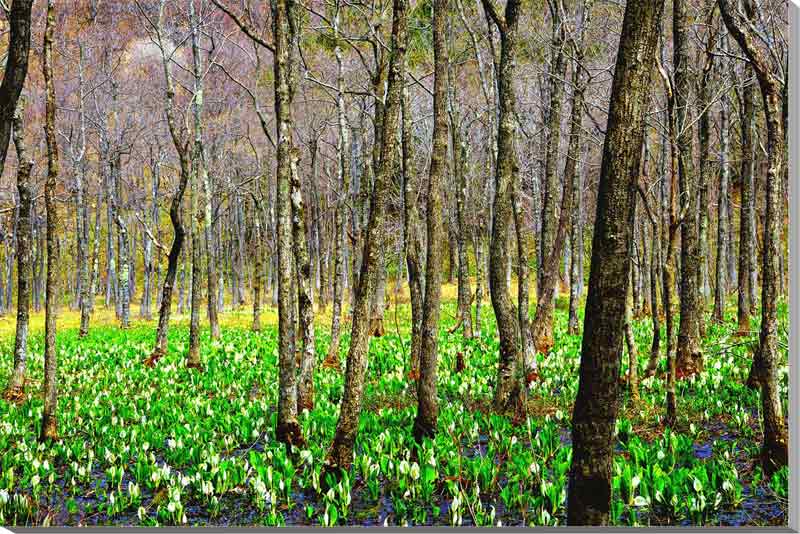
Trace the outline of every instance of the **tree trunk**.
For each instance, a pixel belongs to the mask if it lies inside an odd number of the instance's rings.
[[[306,238],[308,232],[304,210],[300,175],[297,167],[299,158],[299,150],[294,148],[291,157],[291,195],[293,248],[295,263],[298,305],[300,345],[300,369],[298,379],[297,390],[298,414],[305,409],[312,411],[314,404],[314,393],[313,374],[316,357],[315,348],[313,297],[311,265]]]
[[[297,35],[296,7],[292,0],[271,0],[275,54],[274,59],[274,79],[275,111],[277,134],[277,230],[279,341],[279,385],[278,414],[276,426],[276,438],[282,443],[299,445],[303,443],[302,433],[297,420],[297,389],[294,311],[296,307],[292,286],[292,265],[294,261],[292,230],[291,180],[292,136],[293,123],[292,104],[296,81],[294,71],[294,48]]]
[[[727,291],[726,275],[728,247],[727,236],[728,221],[727,216],[730,211],[728,204],[728,189],[729,175],[728,160],[728,118],[727,99],[723,96],[721,103],[720,116],[720,165],[718,199],[716,279],[713,319],[721,324],[724,320],[725,302]]]
[[[751,298],[755,288],[751,287],[754,277],[753,258],[755,254],[755,246],[753,238],[755,233],[754,222],[755,187],[754,180],[755,175],[753,134],[755,119],[754,92],[753,84],[747,83],[741,91],[740,119],[741,125],[741,146],[742,153],[740,171],[741,188],[740,205],[740,217],[738,267],[738,290],[737,311],[738,331],[739,335],[750,335],[750,318],[755,308],[755,303]]]
[[[570,292],[568,326],[568,333],[571,335],[578,335],[580,330],[580,325],[578,315],[578,310],[580,298],[580,266],[583,260],[579,247],[579,240],[583,240],[582,230],[580,223],[581,211],[583,210],[582,199],[582,189],[583,185],[579,174],[575,186],[572,191],[573,197],[573,209],[570,215],[571,219],[570,228]]]
[[[546,126],[545,130],[547,137],[545,150],[541,237],[542,260],[539,264],[537,286],[537,311],[534,320],[534,342],[539,352],[546,353],[552,345],[552,320],[553,306],[549,305],[542,308],[543,317],[539,318],[539,304],[545,291],[543,285],[546,276],[555,284],[558,276],[548,273],[548,256],[554,254],[557,258],[561,258],[561,250],[554,250],[557,229],[557,189],[559,184],[558,173],[558,156],[561,134],[562,105],[567,66],[564,55],[564,45],[566,38],[566,26],[561,18],[562,4],[561,0],[548,0],[552,26],[551,51],[551,68],[548,79],[549,87],[549,103],[546,115]],[[552,299],[555,294],[555,287],[549,290]],[[558,261],[553,268],[558,269]]]
[[[396,167],[395,160],[397,151],[396,140],[402,96],[407,30],[407,0],[394,0],[391,46],[385,114],[382,122],[383,142],[381,146],[381,157],[372,192],[372,200],[364,244],[360,274],[352,311],[351,341],[346,364],[344,391],[335,435],[327,460],[328,466],[348,470],[353,460],[353,449],[357,435],[364,390],[364,383],[369,345],[369,306],[376,288],[380,269],[384,269],[383,257],[389,241],[386,225],[389,209],[389,195]]]
[[[412,380],[419,379],[419,366],[422,341],[422,323],[425,292],[425,273],[422,266],[426,264],[426,234],[422,227],[420,207],[423,196],[422,188],[423,184],[422,175],[414,168],[412,120],[408,90],[404,89],[402,112],[402,163],[404,183],[404,224],[405,250],[410,298],[412,326],[408,376]]]
[[[418,406],[413,430],[416,441],[421,444],[425,437],[431,438],[435,435],[438,418],[437,368],[442,269],[444,233],[443,220],[443,192],[447,166],[448,144],[448,118],[446,110],[448,94],[448,49],[445,41],[449,7],[449,0],[434,0],[432,28],[433,34],[434,63],[433,128],[427,199],[427,244],[424,303],[422,313],[420,356],[420,374],[417,391]],[[454,150],[461,149],[454,145]]]
[[[254,260],[253,273],[253,314],[252,331],[257,332],[261,332],[261,304],[264,273],[262,256],[264,252],[262,245],[263,236],[262,235],[260,209],[258,203],[254,199],[253,220],[253,230],[251,240],[251,248]]]
[[[111,167],[112,186],[114,190],[110,195],[115,221],[118,231],[118,252],[117,256],[118,266],[118,299],[120,307],[120,328],[129,328],[130,306],[129,263],[129,246],[127,225],[121,215],[120,211],[119,200],[121,196],[121,182],[119,178],[121,161],[118,152]]]
[[[483,0],[484,10],[490,20],[489,25],[496,25],[500,33],[501,49],[497,81],[499,110],[497,163],[495,173],[495,191],[490,258],[490,293],[500,339],[500,351],[498,361],[497,380],[494,393],[493,406],[496,412],[503,413],[517,407],[521,399],[522,389],[522,355],[520,351],[520,333],[517,314],[506,281],[508,275],[511,249],[510,232],[513,221],[513,200],[518,180],[518,167],[513,143],[516,127],[515,108],[516,98],[513,86],[515,73],[518,19],[521,6],[519,0],[509,0],[506,5],[504,18],[498,14],[490,0]]]
[[[768,167],[766,181],[766,212],[764,228],[764,246],[762,276],[762,309],[760,341],[753,363],[749,382],[760,386],[763,418],[763,444],[761,458],[765,473],[769,476],[778,469],[788,464],[788,438],[783,417],[779,385],[777,377],[780,356],[777,328],[777,289],[779,284],[777,266],[780,255],[780,226],[783,220],[781,213],[782,198],[780,193],[786,147],[782,121],[781,94],[780,84],[770,70],[770,65],[755,43],[757,39],[752,33],[751,26],[732,7],[729,0],[719,0],[721,13],[728,29],[750,61],[757,77],[761,91],[766,118]]]
[[[212,262],[208,254],[208,243],[207,226],[210,222],[210,217],[206,220],[206,209],[200,210],[200,198],[202,194],[205,209],[209,202],[208,193],[206,189],[207,175],[205,168],[202,139],[202,124],[201,117],[203,102],[203,89],[200,65],[198,38],[199,24],[194,8],[194,2],[189,2],[189,17],[190,21],[194,80],[192,106],[194,125],[194,138],[192,160],[192,178],[190,186],[191,204],[191,284],[192,294],[191,299],[189,345],[186,368],[203,369],[199,353],[199,340],[201,292],[201,267],[204,254],[210,267]],[[208,296],[209,303],[208,314],[212,313],[210,303],[216,296],[209,291]],[[207,280],[209,290],[211,289],[211,276]]]
[[[14,117],[13,138],[16,149],[18,165],[17,174],[17,187],[19,198],[19,215],[16,234],[17,278],[17,309],[16,332],[14,348],[14,368],[5,393],[5,399],[13,401],[18,401],[24,399],[25,378],[27,358],[27,343],[29,328],[29,315],[31,286],[31,256],[32,234],[31,221],[33,204],[32,193],[31,172],[33,165],[26,148],[24,135],[23,102],[19,102],[17,111]],[[10,278],[7,283],[12,284]]]
[[[578,160],[582,152],[581,145],[584,93],[587,81],[582,64],[584,54],[583,31],[586,21],[582,21],[579,42],[574,42],[575,54],[572,79],[573,90],[570,122],[571,126],[564,176],[564,186],[557,228],[543,232],[544,246],[544,263],[541,267],[536,313],[532,327],[532,333],[537,353],[547,354],[554,344],[553,327],[554,300],[559,276],[559,266],[568,234],[571,214],[573,210],[573,191],[575,187]],[[554,161],[546,172],[547,188],[555,187],[556,177],[550,177],[549,173],[555,173]],[[545,193],[545,222],[548,217],[548,202],[554,202],[553,193]],[[560,104],[557,104],[558,122],[551,120],[550,127],[560,131]],[[583,7],[586,17],[592,7],[589,3]],[[555,226],[555,218],[544,227]],[[558,133],[551,132],[555,137],[558,144]],[[555,85],[562,87],[560,78]],[[563,90],[557,89],[559,99]],[[555,153],[546,157],[555,157]],[[545,233],[554,235],[545,237]]]
[[[5,68],[2,83],[0,83],[0,177],[3,171],[19,98],[27,76],[28,66],[28,60],[31,38],[31,15],[33,0],[14,0],[7,12],[7,18],[9,26],[9,37]]]
[[[653,59],[658,39],[663,0],[629,0],[626,6],[612,87],[607,130],[603,152],[584,326],[578,390],[572,417],[573,456],[570,470],[567,519],[569,525],[605,525],[609,523],[615,422],[619,404],[618,385],[630,260],[629,256],[636,188],[642,151],[644,120],[648,106]]]
[[[693,131],[691,109],[691,91],[692,79],[689,53],[690,25],[687,10],[687,0],[673,0],[673,29],[674,57],[676,142],[678,150],[678,171],[682,213],[681,221],[680,318],[677,351],[677,367],[683,375],[691,375],[703,370],[703,359],[699,326],[701,312],[698,308],[698,276],[701,260],[699,256],[697,219],[698,211],[698,180],[693,168]]]
[[[57,208],[56,193],[59,170],[59,162],[58,145],[56,137],[56,99],[53,75],[53,43],[56,20],[55,1],[49,0],[44,37],[44,45],[42,66],[46,89],[45,116],[45,135],[47,147],[47,175],[44,194],[47,217],[47,268],[45,316],[44,380],[44,402],[40,437],[40,441],[51,441],[57,439],[57,371],[56,328],[59,294],[58,279],[59,254],[57,236],[60,226],[59,216]]]
[[[190,287],[191,293],[189,298],[190,314],[189,346],[186,361],[186,367],[202,370],[202,366],[199,355],[200,311],[202,292],[201,264],[204,248],[200,233],[201,225],[199,207],[198,167],[199,163],[195,153],[192,163],[192,177],[190,186],[191,208],[190,235],[190,252],[191,256],[190,275]]]
[[[180,169],[180,176],[178,186],[170,204],[170,217],[174,234],[173,241],[168,256],[168,262],[162,289],[158,323],[154,350],[149,358],[144,362],[149,366],[153,365],[167,352],[167,340],[173,291],[182,247],[185,237],[185,231],[181,216],[181,206],[184,194],[191,176],[191,168],[188,141],[181,138],[174,112],[174,90],[171,72],[171,64],[160,31],[156,31],[157,41],[162,57],[166,90],[165,112],[169,132],[179,159]],[[158,27],[162,27],[163,10],[159,12]]]
[[[522,362],[521,371],[527,373],[535,373],[536,363],[536,353],[533,336],[530,325],[529,274],[529,256],[525,233],[524,217],[521,192],[521,185],[518,179],[515,184],[512,199],[517,255],[517,279],[518,283],[517,298],[517,317],[519,328]],[[506,272],[510,275],[511,269]]]
[[[346,238],[348,222],[346,203],[350,196],[351,176],[350,159],[351,149],[345,99],[343,59],[341,47],[337,38],[334,52],[337,64],[337,98],[336,102],[338,135],[337,140],[337,185],[342,188],[340,198],[337,199],[334,214],[334,228],[335,236],[333,249],[334,259],[333,292],[333,304],[331,330],[331,339],[324,365],[328,367],[339,368],[339,351],[341,328],[341,319],[344,296],[345,256]],[[338,36],[341,6],[337,1],[333,27],[336,36]]]
[[[462,325],[465,338],[473,338],[471,310],[471,292],[469,276],[469,265],[467,249],[469,232],[466,213],[467,193],[467,145],[461,134],[461,126],[460,113],[456,113],[455,90],[454,83],[450,89],[451,131],[453,158],[453,166],[456,182],[456,211],[458,226],[456,234],[458,261],[458,320]]]

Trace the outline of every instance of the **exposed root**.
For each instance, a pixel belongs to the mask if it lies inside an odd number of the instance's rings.
[[[301,429],[299,425],[295,420],[287,423],[278,423],[276,430],[276,437],[277,441],[289,445],[293,445],[301,448],[305,446],[305,441],[302,435]]]
[[[464,356],[463,352],[458,352],[456,358],[456,362],[455,373],[459,373],[463,372],[466,368]]]
[[[24,386],[11,386],[3,393],[3,398],[7,401],[11,403],[17,404],[21,404],[25,399],[25,393]]]
[[[199,362],[193,362],[187,361],[186,364],[186,368],[189,369],[195,369],[197,372],[202,373],[204,372],[204,369],[203,365]]]
[[[341,370],[341,366],[338,357],[334,356],[329,353],[328,355],[322,363],[322,367],[328,369]]]
[[[143,365],[150,368],[153,368],[161,358],[165,355],[165,351],[159,348],[157,348],[152,352],[150,356],[143,361]]]
[[[785,435],[778,438],[776,441],[764,443],[760,455],[761,464],[765,474],[769,477],[784,466],[788,465],[788,446]]]
[[[370,330],[370,336],[375,337],[382,337],[385,333],[383,322],[382,318],[371,318],[370,323],[369,332]]]

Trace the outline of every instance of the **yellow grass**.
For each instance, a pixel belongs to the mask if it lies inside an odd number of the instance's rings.
[[[389,281],[386,288],[387,304],[386,329],[394,329],[394,311],[395,301],[402,307],[411,301],[407,284],[403,284],[396,294],[393,280]],[[235,310],[231,310],[229,306],[220,316],[220,326],[225,327],[236,327],[249,328],[252,321],[252,301]],[[113,307],[106,308],[101,299],[97,300],[91,320],[91,326],[114,326],[118,324]],[[78,329],[80,322],[80,313],[63,305],[59,312],[57,323],[58,330]],[[16,315],[15,310],[0,317],[0,338],[14,337],[16,325]],[[131,308],[131,326],[156,326],[157,309],[152,308],[153,319],[149,321],[139,319],[139,306],[135,298]],[[268,299],[262,306],[260,323],[264,326],[277,325],[277,308],[271,306]],[[44,311],[35,312],[31,311],[30,326],[32,334],[41,334],[44,330]],[[325,309],[316,313],[315,321],[318,326],[326,329],[330,327],[332,307],[329,303]],[[453,302],[457,300],[457,283],[442,283],[442,302]],[[188,313],[178,314],[174,305],[170,323],[188,325],[189,317]],[[516,280],[512,280],[511,292],[515,295],[517,287]],[[202,320],[206,321],[204,304],[201,311]],[[488,302],[488,288],[485,289],[484,302]],[[348,307],[346,301],[343,312],[347,317]],[[470,283],[474,292],[474,278]],[[401,318],[406,314],[401,311]]]

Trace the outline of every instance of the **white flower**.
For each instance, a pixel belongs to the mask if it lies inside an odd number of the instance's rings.
[[[400,474],[405,474],[409,471],[410,467],[409,463],[405,460],[402,460],[399,465],[398,468],[398,472],[399,470]]]
[[[535,461],[530,464],[530,469],[531,473],[538,476],[540,472],[540,465]]]
[[[410,474],[413,480],[415,480],[419,479],[420,475],[420,469],[419,465],[415,462],[411,464],[410,470]]]
[[[650,504],[648,499],[640,495],[639,495],[637,496],[636,496],[633,503],[635,507],[644,507],[649,505]]]

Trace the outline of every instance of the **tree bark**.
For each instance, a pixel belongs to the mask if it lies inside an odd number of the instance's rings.
[[[417,386],[417,411],[413,430],[416,441],[420,443],[427,437],[431,438],[435,435],[438,418],[438,397],[436,380],[437,374],[439,327],[444,233],[443,220],[443,187],[447,171],[448,129],[447,103],[449,78],[447,45],[445,41],[449,7],[449,0],[434,0],[432,29],[433,33],[434,63],[433,134],[427,196],[427,245],[424,302],[422,313],[420,354],[420,376]],[[454,151],[461,148],[454,146]]]
[[[615,422],[619,404],[618,385],[630,260],[629,255],[635,196],[642,150],[644,120],[648,105],[653,59],[658,39],[663,0],[629,0],[626,6],[611,93],[608,124],[603,152],[585,317],[578,390],[572,417],[573,457],[570,471],[567,520],[569,525],[606,525],[609,521]]]
[[[40,441],[57,440],[57,370],[56,327],[59,294],[58,279],[59,253],[57,235],[60,224],[56,198],[56,193],[59,170],[59,155],[55,129],[56,117],[56,99],[53,75],[53,44],[56,20],[55,0],[48,0],[48,4],[44,40],[42,67],[46,91],[45,114],[45,134],[47,149],[47,175],[44,194],[47,219],[47,269],[45,315],[44,384],[44,403],[40,437]]]
[[[699,327],[701,312],[698,308],[698,282],[701,259],[699,255],[697,218],[698,214],[698,180],[693,168],[693,132],[691,108],[691,87],[692,83],[689,50],[690,26],[687,0],[673,0],[673,31],[674,57],[676,142],[678,150],[678,170],[681,204],[681,210],[684,214],[681,220],[680,304],[680,316],[676,364],[682,375],[691,375],[703,370],[703,359]]]
[[[6,62],[2,83],[0,83],[0,177],[3,171],[13,126],[14,116],[27,75],[31,35],[31,15],[33,0],[14,0],[11,4],[7,17],[10,29]]]
[[[741,154],[740,176],[741,184],[738,271],[738,288],[737,311],[738,331],[739,335],[750,335],[750,318],[755,308],[755,302],[750,298],[754,289],[751,285],[754,279],[753,258],[755,254],[755,245],[752,239],[755,233],[754,222],[755,175],[753,134],[755,119],[754,88],[752,83],[746,83],[741,92],[740,116],[741,128]],[[750,68],[746,68],[747,72],[751,72]]]
[[[383,258],[389,240],[386,225],[389,209],[389,192],[392,186],[397,150],[396,143],[402,94],[407,33],[407,0],[393,0],[393,19],[385,114],[381,125],[383,134],[380,163],[372,192],[372,201],[364,243],[360,274],[352,311],[351,341],[346,364],[344,391],[335,435],[326,462],[330,468],[349,469],[353,459],[353,453],[363,398],[369,341],[370,303],[375,292],[380,269],[384,269]]]
[[[404,221],[405,251],[410,298],[412,327],[408,377],[416,381],[419,377],[419,366],[422,341],[422,323],[425,294],[425,272],[422,267],[426,264],[426,234],[422,227],[422,216],[420,212],[420,206],[424,200],[422,176],[414,166],[412,120],[408,90],[404,89],[402,112],[402,155],[404,186]]]
[[[294,148],[291,155],[291,198],[292,234],[296,276],[299,321],[300,351],[300,367],[297,388],[297,409],[299,414],[305,409],[312,411],[314,404],[314,393],[313,374],[316,357],[315,344],[313,298],[311,264],[308,250],[306,237],[308,233],[304,210],[300,175],[297,167],[299,159],[299,150]]]
[[[780,255],[780,226],[783,220],[781,213],[782,198],[780,193],[786,147],[782,121],[781,90],[779,82],[771,72],[769,64],[758,47],[747,20],[735,11],[729,0],[719,0],[720,11],[728,29],[750,61],[760,86],[766,118],[768,167],[766,181],[766,211],[764,229],[764,245],[762,275],[762,313],[759,346],[755,354],[749,382],[760,386],[763,418],[763,442],[761,458],[765,473],[769,476],[778,469],[788,464],[788,437],[784,421],[777,377],[780,355],[778,344],[777,323],[778,278],[777,265]]]
[[[628,386],[631,400],[635,405],[639,400],[638,352],[632,325],[633,319],[633,286],[632,281],[628,283],[629,288],[626,297],[626,302],[624,320],[624,334],[626,350],[628,355]]]
[[[16,149],[18,165],[17,174],[17,187],[19,199],[19,215],[16,233],[17,279],[17,308],[16,331],[14,349],[14,368],[4,395],[7,400],[18,401],[24,399],[25,378],[27,359],[27,344],[29,329],[29,314],[31,291],[31,260],[32,230],[31,223],[33,202],[32,195],[31,171],[33,166],[33,161],[27,152],[24,135],[23,104],[21,99],[14,117],[13,130],[13,138]],[[12,284],[10,278],[7,283]]]
[[[292,290],[292,265],[294,261],[292,229],[291,183],[292,133],[293,125],[292,104],[296,82],[294,70],[297,29],[297,7],[293,0],[271,0],[272,22],[274,45],[274,78],[275,112],[277,128],[277,228],[279,343],[279,391],[276,436],[278,441],[288,444],[302,445],[303,441],[302,433],[297,420],[297,404],[296,347],[294,314],[295,300]]]
[[[518,180],[518,168],[514,146],[514,136],[516,131],[514,78],[515,74],[518,21],[521,7],[519,0],[509,0],[506,4],[504,17],[498,14],[491,0],[483,0],[483,4],[490,26],[495,25],[499,30],[501,45],[499,68],[497,79],[499,113],[497,146],[497,163],[495,171],[495,192],[490,251],[490,292],[500,340],[497,377],[493,402],[494,410],[499,413],[505,413],[519,404],[522,392],[522,355],[520,351],[520,332],[517,314],[506,281],[508,275],[511,248],[510,233],[513,220],[513,199]]]

